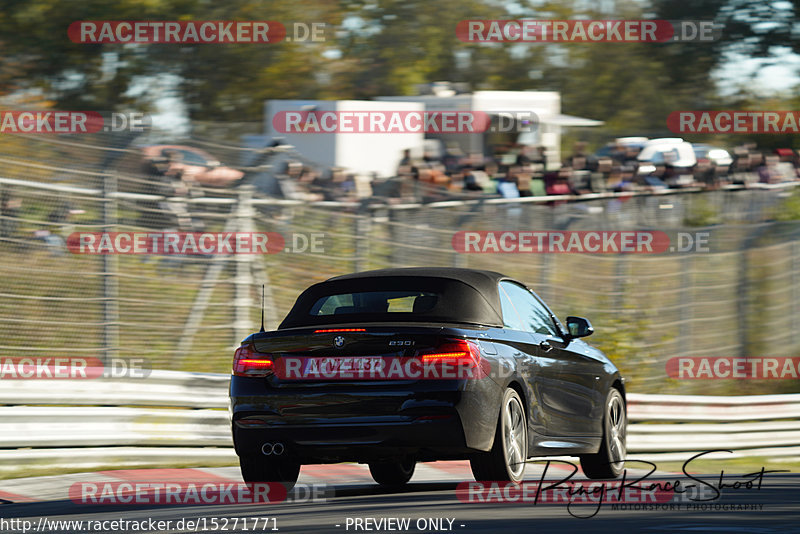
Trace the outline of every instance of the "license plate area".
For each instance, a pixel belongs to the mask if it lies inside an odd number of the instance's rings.
[[[380,356],[338,356],[304,357],[284,356],[277,367],[276,374],[282,380],[309,380],[313,381],[326,380],[341,380],[374,379],[381,376],[387,362]]]

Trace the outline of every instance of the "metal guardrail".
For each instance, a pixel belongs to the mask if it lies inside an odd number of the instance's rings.
[[[227,408],[229,376],[221,374],[193,373],[163,370],[154,370],[145,378],[111,379],[102,378],[74,380],[65,379],[29,380],[0,380],[0,406],[66,405],[71,406],[155,406],[179,408]],[[0,435],[0,447],[7,447],[2,443],[5,435]]]
[[[228,375],[163,371],[153,371],[147,378],[66,380],[0,380],[0,472],[14,470],[26,465],[89,468],[93,466],[179,464],[190,462],[235,463],[230,434],[227,391]],[[649,460],[685,460],[694,453],[717,449],[735,450],[733,455],[715,457],[760,456],[800,456],[800,394],[726,397],[628,394],[629,423],[628,454]]]
[[[724,396],[695,396],[628,394],[627,399],[629,415],[629,420],[633,422],[664,421],[697,422],[714,422],[727,423],[745,421],[764,421],[781,419],[800,418],[800,394],[778,395]]]
[[[686,459],[687,454],[720,449],[736,451],[736,456],[800,456],[800,394],[781,395],[729,396],[685,396],[631,394],[627,395],[629,420],[628,451],[634,453],[654,453],[663,459],[678,458],[674,453],[684,453],[681,458]]]

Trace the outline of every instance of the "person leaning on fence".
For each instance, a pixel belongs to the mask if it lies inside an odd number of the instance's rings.
[[[169,159],[162,155],[144,160],[142,167],[142,183],[139,190],[143,193],[163,197],[171,197],[174,191],[166,174],[169,169]],[[141,208],[138,218],[138,225],[147,228],[163,228],[169,226],[172,221],[169,210],[164,201],[146,199],[136,202]]]
[[[195,229],[189,209],[187,200],[191,195],[191,185],[184,180],[184,173],[179,164],[182,160],[180,153],[174,150],[165,150],[164,154],[168,159],[168,170],[163,174],[168,184],[168,198],[159,203],[161,210],[171,216],[167,229],[176,229],[180,231],[191,231]]]

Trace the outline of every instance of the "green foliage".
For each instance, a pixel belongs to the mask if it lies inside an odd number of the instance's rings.
[[[720,214],[714,205],[709,201],[707,197],[701,194],[695,194],[692,198],[684,218],[684,224],[689,227],[706,227],[720,222]]]
[[[62,2],[55,0],[5,0],[0,11],[0,43],[4,51],[0,69],[0,95],[26,89],[38,89],[61,108],[115,110],[125,106],[145,109],[171,87],[159,77],[172,74],[178,95],[188,106],[190,118],[211,121],[246,121],[262,115],[262,101],[271,98],[361,98],[414,92],[416,84],[445,80],[468,83],[473,89],[522,90],[533,89],[561,91],[565,112],[605,120],[611,135],[635,132],[648,135],[666,134],[664,117],[675,109],[701,109],[715,102],[711,72],[722,62],[727,49],[767,56],[776,45],[798,46],[789,31],[794,10],[782,3],[766,6],[753,0],[711,0],[690,4],[676,0],[652,0],[649,5],[631,1],[614,3],[613,13],[583,2],[506,3],[495,0],[349,0],[326,2],[307,0],[234,0],[220,4],[201,0],[141,0]],[[615,44],[464,43],[454,35],[457,22],[467,19],[507,19],[640,18],[653,16],[663,19],[715,19],[728,24],[721,40],[713,43]],[[324,22],[327,26],[324,43],[156,45],[92,44],[71,43],[66,34],[70,23],[82,20],[277,20],[289,26],[294,22]],[[767,19],[778,25],[767,33],[756,30],[753,24]]]
[[[658,366],[658,358],[647,349],[647,341],[646,337],[651,328],[642,314],[632,313],[624,315],[620,314],[597,318],[597,336],[586,341],[594,345],[610,358],[620,370],[621,375],[625,377],[627,390],[638,392],[660,390],[647,383],[649,378],[663,374],[663,366]]]
[[[775,210],[775,219],[779,221],[793,221],[800,220],[800,188],[795,187],[790,196],[789,196],[782,201]]]

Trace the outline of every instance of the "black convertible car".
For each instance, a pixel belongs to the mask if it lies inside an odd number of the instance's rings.
[[[587,319],[567,316],[565,328],[543,301],[522,284],[497,272],[448,268],[406,268],[371,271],[336,277],[305,289],[276,331],[253,333],[235,352],[230,390],[233,439],[245,482],[296,482],[301,464],[354,461],[368,464],[374,479],[384,485],[404,485],[412,476],[416,461],[469,459],[476,480],[522,480],[528,457],[560,455],[579,456],[584,473],[591,478],[614,478],[622,472],[626,449],[626,407],[624,381],[614,364],[600,352],[579,339],[594,332]]]

